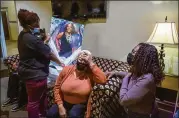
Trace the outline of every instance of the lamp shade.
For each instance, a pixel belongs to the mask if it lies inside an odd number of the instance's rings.
[[[147,41],[147,42],[151,43],[166,44],[174,44],[178,43],[178,36],[175,23],[173,22],[164,22],[162,23],[156,23],[155,27],[150,37]]]

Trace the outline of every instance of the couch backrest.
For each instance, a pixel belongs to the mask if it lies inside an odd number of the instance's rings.
[[[101,69],[105,72],[109,71],[109,72],[114,70],[123,71],[128,71],[130,68],[128,64],[128,63],[116,60],[103,58],[99,57],[93,57],[92,59],[95,64]]]
[[[128,63],[116,60],[104,58],[92,56],[94,57],[92,59],[95,64],[101,69],[103,69],[101,70],[105,72],[109,71],[109,72],[114,70],[123,71],[128,71],[130,67],[129,67]],[[7,67],[8,65],[8,68],[10,72],[14,71],[16,71],[12,69],[14,68],[12,67],[14,63],[18,63],[19,61],[19,54],[15,54],[17,55],[8,56],[5,60],[4,58],[4,63]]]

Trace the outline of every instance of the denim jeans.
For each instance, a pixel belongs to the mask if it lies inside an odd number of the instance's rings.
[[[30,80],[26,81],[26,86],[28,97],[27,112],[28,110],[28,118],[40,118],[39,115],[39,113],[43,115],[46,115],[47,101],[47,97],[46,93],[47,89],[47,80],[46,78],[42,80]]]
[[[86,109],[86,104],[72,104],[65,102],[63,104],[67,112],[68,118],[84,118],[85,113]],[[47,118],[60,118],[58,106],[57,104],[53,105],[47,112]]]

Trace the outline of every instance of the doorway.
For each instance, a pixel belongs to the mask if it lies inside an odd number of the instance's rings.
[[[4,33],[5,40],[10,40],[10,33],[9,28],[9,24],[8,13],[7,15],[8,11],[7,8],[3,8],[2,10],[1,8],[2,21],[3,25]]]

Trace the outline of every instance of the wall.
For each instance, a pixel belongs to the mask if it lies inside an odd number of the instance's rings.
[[[17,17],[15,7],[14,1],[1,1],[1,7],[3,8],[7,8],[8,12],[9,27],[10,31],[10,40],[17,40],[18,34],[18,30]]]
[[[106,24],[87,24],[85,30],[83,46],[84,49],[88,49],[91,50],[94,55],[97,56],[126,61],[126,56],[132,49],[132,48],[140,42],[144,42],[147,41],[152,32],[156,22],[163,22],[164,21],[166,16],[168,16],[168,21],[174,21],[176,24],[178,30],[178,2],[176,1],[165,2],[158,4],[154,4],[150,1],[108,1],[108,11],[109,9],[107,16],[108,16]],[[173,63],[173,59],[178,60],[178,50],[176,46],[175,47],[169,48],[165,48],[166,50],[166,56],[169,60],[169,62]],[[174,66],[179,62],[176,62],[176,64],[172,66],[170,66],[170,70],[173,66],[176,70],[178,70],[177,66]],[[174,73],[170,71],[171,75],[172,74],[176,74],[179,72],[177,71]]]
[[[51,1],[17,1],[15,2],[16,6],[16,11],[18,14],[19,9],[25,9],[35,12],[39,15],[40,19],[40,26],[41,28],[45,28],[47,33],[50,31],[50,23],[52,15],[52,12]],[[22,28],[19,23],[19,33],[22,29]]]

